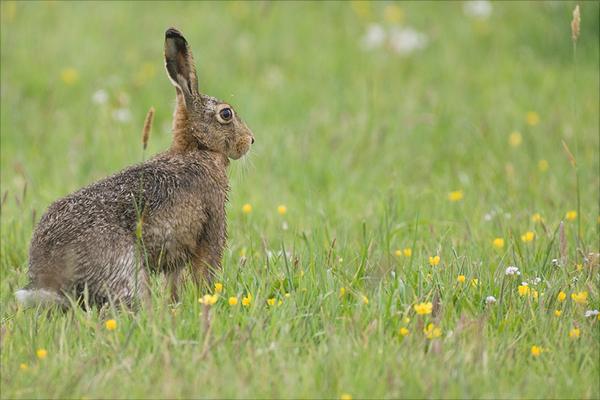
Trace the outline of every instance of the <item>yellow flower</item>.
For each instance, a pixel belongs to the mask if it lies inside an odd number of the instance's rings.
[[[403,323],[407,324],[411,322],[409,321],[411,321],[409,317],[404,317],[403,319]]]
[[[108,331],[112,331],[116,330],[117,326],[117,324],[116,320],[112,319],[110,319],[105,322],[105,327]]]
[[[577,213],[575,210],[571,210],[566,213],[565,217],[567,220],[568,221],[574,221],[577,217]]]
[[[522,142],[522,137],[521,133],[517,131],[514,131],[510,133],[509,138],[509,142],[510,146],[514,147],[518,147]]]
[[[228,302],[228,303],[230,306],[234,306],[238,304],[238,298],[236,297],[229,297]]]
[[[430,302],[421,302],[423,303],[416,304],[414,305],[414,309],[417,314],[420,315],[431,314],[432,310],[432,303]]]
[[[562,311],[560,310],[556,310],[555,309],[554,314],[556,317],[560,317],[562,313]]]
[[[276,299],[274,298],[269,298],[267,301],[268,305],[270,306],[274,306],[276,303]]]
[[[251,204],[245,203],[242,208],[242,212],[245,214],[247,214],[251,213],[253,209]]]
[[[36,351],[36,356],[37,354],[38,359],[44,359],[46,358],[48,353],[46,349],[41,348]]]
[[[429,264],[432,266],[437,266],[440,262],[440,256],[438,255],[434,256],[430,256],[429,259]]]
[[[560,291],[557,296],[557,300],[560,302],[563,302],[566,298],[567,296],[565,292],[561,291]]]
[[[538,161],[538,168],[540,172],[545,172],[548,170],[549,166],[548,160],[542,159]]]
[[[542,222],[543,220],[542,216],[538,213],[534,213],[531,218],[532,222],[537,223]]]
[[[581,263],[577,263],[579,264],[576,264],[576,270],[578,271],[582,271],[583,269],[583,265]]]
[[[539,294],[537,290],[532,290],[531,294],[532,294],[533,299],[536,300],[538,299],[538,296]]]
[[[467,278],[463,275],[458,275],[457,280],[457,282],[462,283],[464,283],[466,279]]]
[[[402,252],[405,257],[411,257],[412,255],[412,249],[410,248],[404,248]]]
[[[582,291],[580,292],[571,294],[571,297],[574,302],[578,304],[587,304],[588,291]]]
[[[440,337],[442,334],[441,328],[437,327],[433,323],[429,323],[427,326],[423,331],[426,337],[426,338],[431,340]]]
[[[402,256],[402,251],[400,249],[396,249],[394,253],[396,257],[398,257]]]
[[[574,328],[570,330],[568,336],[572,339],[578,339],[580,336],[580,329],[578,328]]]
[[[519,285],[518,288],[518,292],[520,296],[529,296],[530,294],[530,290],[529,286],[525,285]]]
[[[287,212],[287,207],[284,205],[279,205],[277,209],[278,213],[282,216],[286,214]]]
[[[369,300],[367,296],[365,295],[361,295],[361,299],[364,304],[369,304]]]
[[[29,367],[28,366],[26,363],[21,363],[19,366],[20,370],[23,371],[27,371]]]
[[[408,335],[409,335],[410,331],[406,328],[405,327],[401,327],[399,331],[399,334],[404,337]]]
[[[399,23],[403,20],[404,16],[403,10],[399,7],[395,5],[389,5],[385,7],[384,12],[384,18],[387,22],[394,23]]]
[[[247,307],[248,306],[250,305],[252,300],[252,296],[249,294],[248,296],[244,297],[243,297],[242,301],[242,305]]]
[[[371,13],[371,6],[370,2],[366,1],[356,1],[356,0],[351,2],[351,6],[356,15],[362,19],[366,19],[370,17]]]
[[[473,287],[477,287],[479,283],[478,279],[477,278],[473,278],[471,281],[471,286]]]
[[[526,117],[525,119],[527,124],[531,126],[535,126],[539,124],[540,120],[539,114],[537,112],[533,111],[530,111],[526,113]]]
[[[211,295],[209,294],[205,294],[203,297],[198,300],[199,303],[207,305],[214,305],[217,301],[219,297],[218,294]]]
[[[533,345],[531,348],[531,354],[532,356],[537,357],[542,353],[543,349],[543,348],[539,346]]]
[[[454,190],[456,191],[451,191],[448,195],[448,200],[452,202],[456,202],[462,200],[464,196],[463,191],[461,190]]]
[[[503,238],[495,238],[492,242],[493,247],[497,249],[501,249],[503,248],[505,243]]]
[[[535,236],[535,233],[531,231],[528,231],[522,235],[521,236],[521,240],[526,243],[528,243],[534,240]]]
[[[72,85],[76,83],[79,79],[79,74],[77,70],[74,68],[70,67],[62,70],[61,75],[61,80],[67,85]]]
[[[344,393],[340,395],[340,400],[352,400],[352,396],[351,395],[347,393]]]
[[[345,287],[341,287],[339,291],[339,293],[340,297],[344,296],[346,294],[346,290]]]
[[[215,292],[218,293],[222,293],[223,289],[223,284],[218,282],[214,284]]]

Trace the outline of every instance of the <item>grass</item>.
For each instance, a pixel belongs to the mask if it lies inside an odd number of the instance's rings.
[[[86,4],[1,2],[1,203],[1,398],[296,397],[494,397],[599,398],[600,320],[584,317],[584,310],[600,309],[599,232],[599,88],[598,3],[582,3],[582,32],[574,55],[569,26],[574,3],[496,3],[488,20],[466,16],[460,3],[324,3],[136,3]],[[64,312],[17,308],[13,292],[27,282],[27,248],[34,224],[53,200],[142,159],[141,130],[148,107],[157,108],[147,155],[168,148],[174,92],[162,69],[163,32],[170,24],[179,27],[189,40],[196,58],[202,91],[232,103],[254,132],[257,141],[248,157],[230,167],[229,242],[219,279],[224,289],[215,306],[198,304],[199,293],[188,285],[180,305],[170,305],[161,276],[154,279],[152,308],[130,313],[109,308]],[[371,22],[385,26],[411,26],[428,36],[427,46],[405,57],[388,48],[362,49],[361,41]],[[441,337],[428,340],[422,330],[431,322],[441,329]],[[414,304],[432,301],[433,314],[415,315]],[[570,294],[588,291],[587,306],[574,303]],[[91,98],[100,88],[108,94],[108,102],[96,105]],[[565,142],[576,160],[578,179],[561,142]],[[518,285],[529,280],[530,295],[519,296]],[[520,268],[520,277],[504,275],[510,265]],[[521,133],[518,146],[508,144],[512,131]],[[451,202],[447,194],[460,189],[464,198]],[[539,123],[526,123],[530,110],[539,116]],[[579,210],[575,221],[564,219],[568,210]],[[535,231],[535,239],[525,244],[520,236]],[[503,248],[493,247],[493,238],[504,238]],[[429,266],[430,255],[441,257],[436,267]],[[568,336],[575,326],[581,331],[578,340]],[[116,330],[105,329],[108,319],[116,320]],[[246,295],[253,295],[249,307],[240,305]],[[532,345],[544,349],[538,357],[531,354]],[[35,356],[38,349],[48,350],[45,359]],[[228,297],[238,297],[239,305],[229,306]],[[241,212],[245,203],[252,204],[252,213]],[[410,258],[395,252],[410,247]],[[556,299],[561,290],[568,296],[563,303]],[[113,118],[120,108],[126,122]],[[283,216],[276,211],[282,203],[288,210]],[[544,221],[532,222],[533,213],[539,213]],[[497,303],[486,305],[487,296],[495,296]],[[410,332],[405,338],[398,333],[403,326]]]

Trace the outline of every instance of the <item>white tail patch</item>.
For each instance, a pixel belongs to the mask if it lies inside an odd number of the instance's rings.
[[[57,292],[45,289],[22,289],[15,292],[15,296],[18,303],[19,303],[25,307],[33,307],[38,305],[47,306],[57,305],[62,306],[66,305],[65,299],[60,295]]]

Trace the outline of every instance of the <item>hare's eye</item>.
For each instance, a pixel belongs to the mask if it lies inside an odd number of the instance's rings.
[[[226,107],[221,109],[218,113],[218,118],[219,122],[223,123],[227,123],[231,121],[233,117],[233,111],[230,107]]]

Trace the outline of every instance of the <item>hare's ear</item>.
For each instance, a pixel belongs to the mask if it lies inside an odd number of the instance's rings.
[[[168,75],[173,84],[185,97],[186,103],[194,97],[198,95],[198,84],[193,57],[190,49],[186,40],[179,31],[173,28],[168,28],[165,34],[165,47],[164,51],[165,59],[165,64]]]

